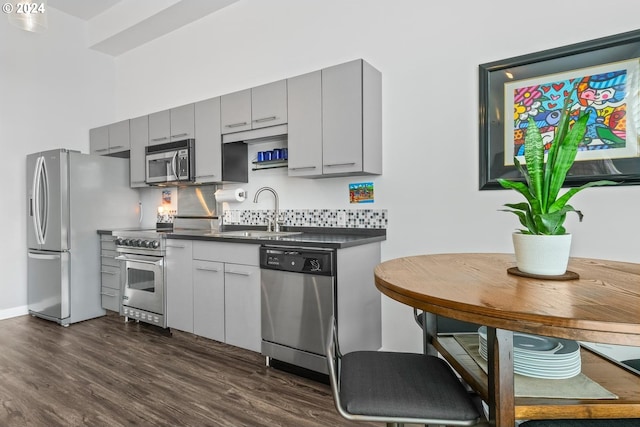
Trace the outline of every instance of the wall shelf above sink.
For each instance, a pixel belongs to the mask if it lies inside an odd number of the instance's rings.
[[[256,161],[252,161],[253,166],[252,170],[255,171],[264,169],[283,168],[288,166],[288,160],[278,159],[279,160],[262,161],[260,162]]]

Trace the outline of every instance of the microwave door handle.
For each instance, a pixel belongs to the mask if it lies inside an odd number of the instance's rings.
[[[178,152],[177,150],[173,156],[171,163],[173,176],[175,177],[175,181],[179,179],[177,173],[177,162]]]

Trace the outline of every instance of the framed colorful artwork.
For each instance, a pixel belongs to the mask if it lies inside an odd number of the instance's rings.
[[[553,139],[562,106],[569,95],[573,120],[584,114],[590,115],[586,135],[580,146],[576,160],[566,179],[566,186],[578,186],[597,179],[607,179],[626,184],[640,184],[640,30],[479,65],[479,137],[480,145],[479,190],[503,188],[497,182],[498,178],[517,180],[521,177],[514,165],[514,158],[524,165],[524,139],[527,130],[528,118],[533,118],[540,129],[548,149]]]

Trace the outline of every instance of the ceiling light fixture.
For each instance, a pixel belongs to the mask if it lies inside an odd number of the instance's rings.
[[[33,0],[20,0],[16,3],[3,3],[3,11],[7,13],[9,22],[21,29],[32,32],[44,32],[48,27],[46,8],[46,0],[41,0],[37,1]]]

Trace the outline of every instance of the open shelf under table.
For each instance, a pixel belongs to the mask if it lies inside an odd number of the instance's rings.
[[[640,377],[602,357],[582,347],[581,352],[582,373],[611,392],[617,395],[619,399],[568,399],[515,397],[515,419],[579,418],[625,418],[638,417],[640,413]],[[439,335],[433,342],[435,347],[469,385],[479,393],[483,400],[488,401],[488,379],[485,373],[453,336],[449,335]]]

